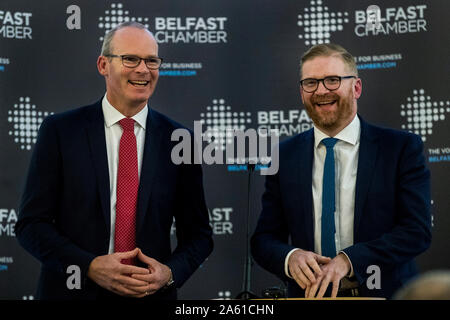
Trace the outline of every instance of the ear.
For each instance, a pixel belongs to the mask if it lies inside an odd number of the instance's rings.
[[[108,61],[107,60],[108,58],[104,56],[99,56],[97,60],[97,66],[98,70],[101,75],[106,76],[108,75],[107,65]]]
[[[362,93],[362,80],[359,78],[357,78],[354,85],[354,98],[358,100]]]

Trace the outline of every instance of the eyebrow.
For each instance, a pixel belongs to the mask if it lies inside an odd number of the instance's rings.
[[[136,54],[132,54],[124,53],[125,54],[120,54],[120,56],[134,56],[142,58],[142,57]],[[144,59],[149,58],[159,58],[158,56],[154,55],[149,55],[151,56],[144,57]]]
[[[331,74],[333,75],[328,75],[322,78],[318,78],[310,77],[305,78],[302,80],[311,79],[316,79],[314,80],[320,79],[324,79],[328,77],[340,77],[340,76],[336,74]]]

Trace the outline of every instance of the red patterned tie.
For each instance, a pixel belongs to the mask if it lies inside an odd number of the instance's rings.
[[[134,120],[130,118],[123,118],[119,123],[123,129],[123,133],[120,140],[117,182],[116,222],[115,223],[115,252],[119,252],[130,251],[136,248],[136,242],[135,238],[136,228],[136,209],[139,181],[136,137],[134,133]],[[121,263],[128,264],[134,264],[134,259],[123,259]]]

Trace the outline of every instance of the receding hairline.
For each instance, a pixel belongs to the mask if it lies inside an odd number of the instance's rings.
[[[332,43],[328,44],[322,44],[316,45],[312,47],[305,52],[301,58],[300,63],[300,77],[302,76],[303,66],[305,63],[319,57],[335,57],[340,59],[344,63],[345,67],[349,72],[358,77],[358,72],[355,60],[353,56],[344,48],[342,46],[335,44]]]
[[[132,28],[145,31],[152,37],[158,47],[158,44],[154,35],[147,27],[142,24],[138,22],[132,21],[128,22],[125,22],[118,25],[106,33],[103,42],[101,50],[101,55],[106,55],[111,53],[113,49],[113,45],[112,44],[114,39],[117,32],[124,29]]]
[[[153,38],[156,40],[155,36],[154,35],[149,29],[145,28],[141,28],[131,25],[127,26],[126,26],[116,29],[118,30],[115,30],[114,34],[118,32],[119,31],[127,29],[135,29],[142,30],[146,32]]]

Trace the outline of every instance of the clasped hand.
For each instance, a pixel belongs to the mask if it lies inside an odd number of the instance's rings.
[[[90,264],[87,275],[92,280],[102,287],[119,295],[123,296],[139,298],[154,293],[167,283],[171,274],[169,267],[148,256],[144,255],[140,249],[137,248],[131,251],[110,254],[96,257]],[[124,259],[137,259],[146,264],[147,268],[139,267],[120,263]]]

